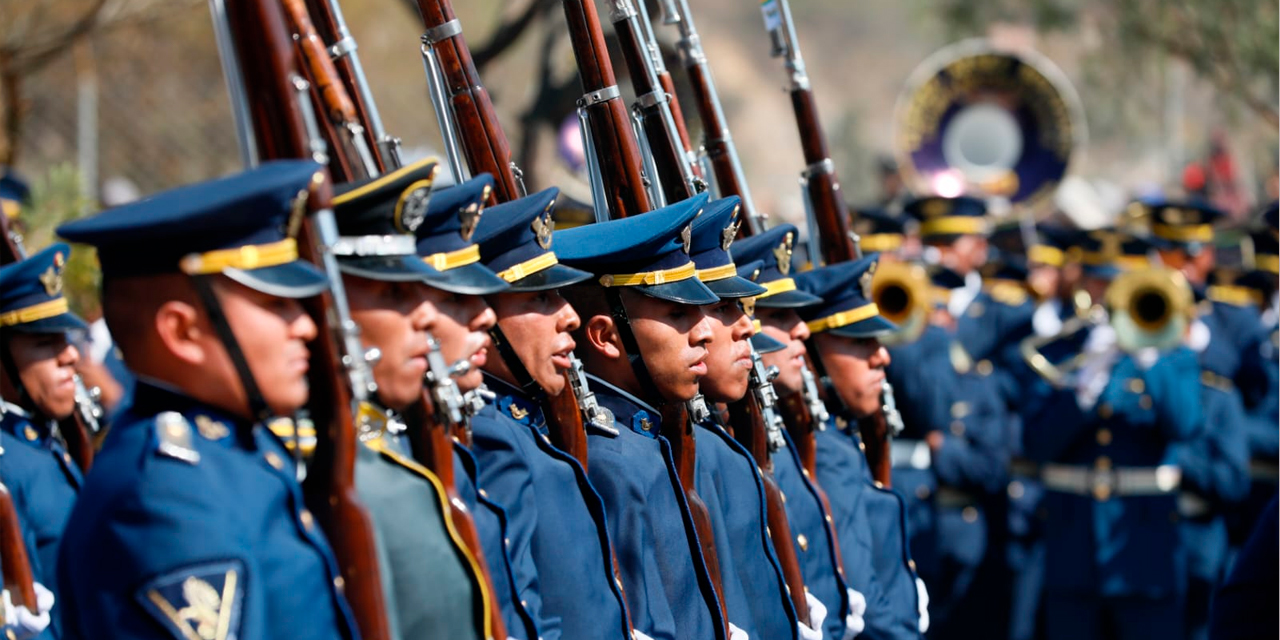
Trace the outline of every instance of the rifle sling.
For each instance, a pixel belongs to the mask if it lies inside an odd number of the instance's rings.
[[[499,326],[495,323],[489,332],[494,346],[500,355],[518,385],[530,399],[539,400],[545,395],[541,386],[534,380]]]
[[[222,310],[212,286],[214,274],[208,275],[192,276],[194,286],[209,317],[211,323],[224,346],[241,381],[249,407],[250,413],[256,421],[264,425],[268,423],[271,416],[269,408],[253,376],[243,352]],[[295,453],[300,448],[294,447]]]

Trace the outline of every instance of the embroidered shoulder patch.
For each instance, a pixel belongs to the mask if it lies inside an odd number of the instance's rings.
[[[152,579],[135,594],[141,605],[177,640],[228,640],[240,636],[241,606],[244,582],[243,564],[238,561],[223,561],[184,567]]]

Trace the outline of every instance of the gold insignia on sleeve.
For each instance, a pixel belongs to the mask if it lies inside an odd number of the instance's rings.
[[[537,243],[543,250],[549,250],[552,242],[552,236],[555,226],[555,222],[550,213],[550,205],[547,210],[533,220],[531,227],[535,234],[535,238]]]
[[[791,268],[791,260],[793,252],[793,244],[794,238],[793,233],[789,232],[784,236],[783,241],[772,251],[777,261],[778,269],[783,276],[788,275]]]
[[[459,218],[461,223],[460,234],[464,241],[470,242],[480,218],[482,211],[481,204],[477,202],[471,204],[459,211]]]
[[[47,294],[52,297],[60,294],[63,289],[63,282],[60,270],[55,266],[51,265],[39,278],[40,282],[42,283]]]

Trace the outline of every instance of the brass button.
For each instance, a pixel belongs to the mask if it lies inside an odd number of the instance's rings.
[[[1113,409],[1110,404],[1104,402],[1099,405],[1097,411],[1099,416],[1104,419],[1108,419],[1112,417],[1113,413]]]
[[[1100,471],[1109,471],[1112,467],[1112,462],[1110,458],[1106,456],[1099,456],[1095,461],[1095,468]]]
[[[333,584],[335,588],[339,593],[343,593],[345,588],[345,579],[341,576],[336,576],[333,580]]]
[[[930,496],[931,492],[927,485],[920,485],[916,488],[915,493],[916,497],[921,500],[926,500]]]
[[[1151,395],[1143,394],[1139,399],[1139,406],[1144,410],[1150,410],[1153,405],[1153,401]]]
[[[28,425],[24,429],[24,435],[28,441],[35,441],[39,436],[38,432],[32,426]]]
[[[1109,429],[1101,428],[1096,431],[1096,443],[1102,446],[1107,446],[1111,444],[1113,438],[1112,433]]]
[[[976,370],[979,375],[985,377],[991,375],[993,371],[993,366],[991,361],[985,359],[978,362],[976,366]]]
[[[1025,486],[1020,481],[1014,480],[1009,483],[1007,487],[1007,492],[1010,498],[1015,499],[1019,499],[1025,495]]]
[[[970,412],[970,406],[967,402],[959,401],[952,404],[950,410],[951,417],[954,419],[961,419],[967,416]]]
[[[314,521],[314,517],[310,511],[304,508],[299,515],[301,521],[305,529],[309,532],[313,530],[315,525]]]
[[[883,483],[879,481],[874,481],[874,486],[878,489],[883,489],[884,487]]]
[[[1143,379],[1139,378],[1133,378],[1128,380],[1127,387],[1130,392],[1137,394],[1142,394],[1145,390],[1145,384]]]
[[[965,431],[965,427],[963,422],[959,420],[954,420],[950,425],[950,431],[953,436],[960,437],[964,435]]]
[[[270,466],[277,470],[282,470],[284,466],[283,460],[274,452],[270,451],[265,454],[265,459]]]
[[[911,570],[911,571],[915,572],[916,570],[916,564],[913,558],[908,560],[908,565]]]
[[[807,537],[803,534],[799,534],[797,537],[797,543],[801,551],[807,552],[809,545]]]
[[[860,441],[858,444],[859,449],[864,453],[865,453],[866,449],[866,444]]]
[[[965,522],[971,524],[976,522],[978,518],[978,512],[976,508],[972,506],[967,506],[962,511],[962,517]]]

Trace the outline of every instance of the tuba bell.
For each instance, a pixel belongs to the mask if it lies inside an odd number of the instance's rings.
[[[881,340],[887,344],[904,344],[913,342],[920,337],[927,325],[933,301],[932,285],[925,268],[917,264],[895,263],[880,264],[872,280],[871,299],[878,307],[880,315],[899,326],[898,331]]]

